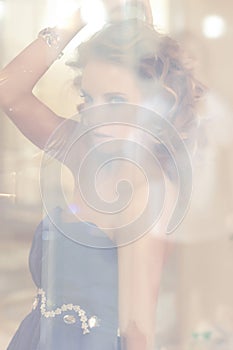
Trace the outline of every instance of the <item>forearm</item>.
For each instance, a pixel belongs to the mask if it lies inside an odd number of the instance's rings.
[[[48,46],[44,39],[40,37],[38,38],[26,48],[3,69],[0,73],[0,103],[4,108],[12,104],[26,94],[30,93],[37,82],[50,66],[57,58],[61,52],[68,43],[78,32],[85,24],[82,20],[80,13],[78,9],[68,21],[67,19],[67,24],[62,27],[56,27],[55,30],[59,39],[58,43],[55,47],[51,46]]]
[[[85,24],[82,19],[78,9],[71,18],[67,19],[65,26],[54,28],[57,39],[57,45],[48,45],[45,38],[39,37],[27,47],[4,68],[0,73],[0,106],[9,117],[26,137],[39,147],[43,149],[50,135],[64,119],[60,117],[33,95],[32,90],[35,85],[69,42],[81,29]]]

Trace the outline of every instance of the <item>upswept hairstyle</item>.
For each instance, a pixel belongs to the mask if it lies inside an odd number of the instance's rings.
[[[90,58],[97,58],[105,60],[125,66],[132,70],[144,84],[145,92],[153,101],[153,93],[155,98],[158,91],[158,84],[165,91],[171,104],[170,108],[164,112],[164,117],[173,124],[192,154],[195,147],[199,122],[196,106],[197,101],[202,97],[205,91],[205,87],[194,76],[192,60],[188,58],[184,51],[177,41],[157,31],[154,26],[137,19],[128,20],[106,24],[103,29],[81,44],[77,49],[77,55],[73,62],[67,64],[78,69],[79,73],[75,79],[74,84],[79,87],[81,81],[82,71]]]

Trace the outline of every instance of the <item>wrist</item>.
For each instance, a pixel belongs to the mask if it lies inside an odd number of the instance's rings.
[[[58,26],[54,27],[48,27],[41,30],[38,35],[38,38],[42,39],[53,56],[57,58],[61,58],[63,54],[62,50],[66,47],[66,46],[81,29],[85,26],[85,22],[82,20],[80,9],[77,9],[70,17],[60,22]]]

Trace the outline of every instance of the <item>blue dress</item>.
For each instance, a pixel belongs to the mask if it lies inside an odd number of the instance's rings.
[[[7,349],[8,350],[112,350],[119,349],[118,324],[118,271],[117,250],[107,236],[95,226],[84,222],[67,223],[61,222],[61,208],[55,208],[53,215],[54,221],[47,216],[39,225],[35,233],[30,253],[29,264],[32,277],[38,289],[32,312],[22,322]],[[88,244],[82,244],[83,238]],[[108,250],[100,247],[109,246]]]

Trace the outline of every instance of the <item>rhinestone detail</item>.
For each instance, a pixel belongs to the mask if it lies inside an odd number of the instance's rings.
[[[64,322],[67,324],[75,324],[76,322],[76,318],[72,315],[65,315],[63,318]]]
[[[100,320],[96,317],[98,316],[94,316],[90,317],[88,321],[88,326],[89,324],[90,329],[96,327],[98,327],[100,324]]]
[[[78,316],[80,320],[81,324],[81,327],[83,331],[83,334],[87,334],[90,333],[90,329],[99,326],[99,319],[95,316],[91,316],[88,320],[86,313],[79,305],[75,305],[71,303],[67,304],[64,304],[59,307],[57,307],[53,310],[48,310],[47,307],[48,303],[45,292],[43,289],[39,289],[37,294],[33,303],[33,310],[35,310],[39,303],[40,299],[41,303],[40,307],[41,315],[45,317],[46,318],[53,318],[57,316],[57,315],[61,315],[64,312],[70,311],[74,311]],[[72,324],[76,323],[76,318],[72,315],[66,314],[68,315],[64,315],[63,320],[66,324]]]

